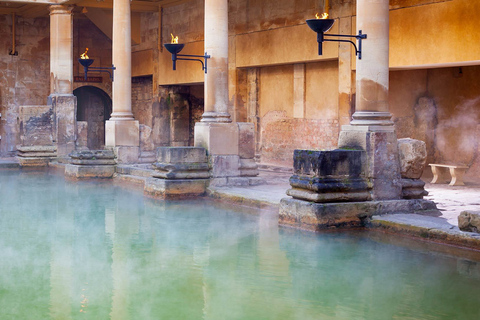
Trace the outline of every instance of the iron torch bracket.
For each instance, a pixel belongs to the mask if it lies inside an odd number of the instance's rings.
[[[195,55],[177,54],[172,54],[173,68],[173,70],[176,70],[176,62],[177,60],[196,61],[200,62],[202,65],[202,69],[205,73],[206,75],[207,71],[207,62],[210,57],[211,59],[211,56],[207,54],[207,51],[203,56],[199,55]]]
[[[116,68],[112,63],[112,67],[84,67],[85,79],[86,81],[87,79],[87,72],[90,71],[104,72],[108,73],[111,81],[113,82],[114,80],[114,70],[116,70]]]
[[[94,59],[78,59],[79,63],[84,67],[84,77],[85,81],[87,81],[87,77],[88,71],[91,71],[104,72],[108,73],[112,82],[114,81],[114,70],[116,70],[116,68],[112,63],[112,67],[90,67],[90,66],[94,61]]]
[[[198,61],[202,64],[202,71],[203,69],[206,75],[207,72],[207,59],[211,58],[211,56],[207,54],[207,51],[203,56],[201,55],[195,55],[179,54],[183,48],[184,48],[185,44],[179,43],[167,43],[163,46],[172,54],[173,70],[176,70],[176,64],[177,60]]]
[[[324,41],[337,42],[345,42],[350,43],[354,46],[355,50],[355,53],[359,60],[361,60],[362,56],[362,41],[363,39],[367,39],[367,34],[362,34],[362,30],[359,30],[359,34],[357,35],[352,35],[330,34],[323,34],[318,33],[317,36],[317,41],[320,43]],[[356,38],[358,41],[358,49],[357,46],[354,42],[350,40],[334,39],[326,39],[327,36],[332,37],[341,37]]]

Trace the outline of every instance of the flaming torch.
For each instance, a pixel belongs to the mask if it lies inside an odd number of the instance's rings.
[[[80,55],[80,59],[89,59],[88,55],[87,54],[87,53],[89,49],[87,48],[86,47],[86,51]]]
[[[205,52],[204,56],[198,55],[191,55],[179,54],[183,48],[184,48],[185,44],[179,43],[179,36],[174,36],[171,32],[171,43],[165,43],[164,46],[172,55],[173,70],[176,70],[176,64],[177,60],[199,61],[202,65],[202,69],[207,73],[207,60],[211,57]]]
[[[114,78],[114,70],[116,69],[112,64],[112,67],[91,67],[89,66],[94,62],[94,59],[90,59],[87,53],[89,49],[87,47],[85,51],[83,54],[81,54],[79,59],[78,60],[80,64],[84,67],[84,78],[86,82],[88,78],[87,76],[90,67],[90,72],[91,71],[105,72],[109,73],[110,77],[110,78],[113,82]]]
[[[332,27],[334,23],[335,19],[329,19],[328,8],[328,0],[325,0],[324,10],[327,11],[320,16],[318,13],[315,15],[315,19],[307,19],[306,22],[309,27],[315,32],[317,33],[318,51],[318,55],[322,55],[323,51],[322,46],[324,41],[346,42],[350,43],[354,46],[356,54],[360,60],[361,58],[362,40],[367,38],[367,34],[362,34],[362,30],[359,30],[359,35],[351,35],[329,34],[325,35],[324,33],[328,32]],[[355,42],[349,40],[325,38],[326,37],[355,38],[358,42],[358,49]]]

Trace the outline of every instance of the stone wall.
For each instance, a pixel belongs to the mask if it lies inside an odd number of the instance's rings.
[[[77,60],[87,47],[89,49],[88,54],[90,58],[95,60],[91,67],[112,67],[112,40],[99,29],[88,19],[80,15],[74,15],[74,23],[73,34],[74,32],[73,64],[74,76],[84,76],[84,69]],[[102,83],[97,83],[78,81],[74,81],[74,89],[84,86],[94,86],[99,88],[106,92],[111,98],[112,94],[112,82],[109,77],[108,73],[102,72],[89,72],[88,77],[102,77]]]
[[[339,129],[338,119],[319,119],[315,120],[303,119],[298,119],[268,115],[262,119],[261,143],[260,158],[262,163],[284,166],[293,166],[293,153],[295,149],[332,149],[336,147],[338,141]]]
[[[203,85],[195,85],[191,86],[169,86],[160,88],[160,102],[158,108],[158,112],[163,116],[154,118],[154,123],[162,123],[160,137],[162,145],[179,146],[193,146],[194,142],[194,131],[195,123],[201,120],[203,112]],[[157,107],[155,105],[154,112]]]
[[[390,73],[390,109],[394,117],[398,138],[412,138],[425,141],[427,145],[427,163],[441,163],[467,165],[472,167],[466,176],[480,178],[480,160],[478,156],[480,139],[479,133],[480,119],[480,89],[478,83],[480,83],[480,67],[476,66],[461,67],[403,71],[394,71]]]
[[[132,112],[135,119],[139,121],[139,123],[149,126],[151,129],[153,126],[153,120],[152,107],[154,98],[153,95],[153,81],[152,76],[146,76],[142,77],[136,77],[132,78]]]
[[[0,57],[0,133],[1,137],[0,144],[0,157],[15,155],[16,146],[20,143],[18,118],[19,114],[19,106],[26,105],[46,105],[50,87],[49,72],[49,46],[50,40],[49,18],[25,19],[21,17],[17,17],[16,32],[16,46],[17,56],[9,55],[12,47],[12,17],[5,15],[0,15]]]

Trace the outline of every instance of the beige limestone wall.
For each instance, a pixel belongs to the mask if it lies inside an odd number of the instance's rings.
[[[399,138],[410,137],[427,141],[428,163],[442,163],[463,164],[472,167],[468,172],[469,178],[480,179],[480,160],[478,156],[480,140],[480,66],[461,67],[415,70],[394,71],[390,73],[390,94],[389,103]]]
[[[171,33],[179,37],[179,42],[187,44],[180,54],[200,55],[204,55],[204,1],[200,0],[193,0],[177,5],[164,8],[161,17],[161,26],[159,43],[160,49],[158,61],[158,85],[188,84],[196,84],[203,83],[204,79],[204,75],[199,62],[191,61],[177,61],[177,71],[172,71],[172,65],[171,54],[163,48],[163,43],[171,43]]]
[[[306,64],[306,77],[305,81],[306,87],[306,113],[305,118],[310,119],[338,119],[338,107],[339,103],[338,86],[339,81],[338,70],[338,61],[328,61],[326,62]]]
[[[468,62],[480,65],[480,53],[477,46],[480,41],[480,18],[480,1],[464,0],[440,1],[417,1],[409,1],[412,6],[390,11],[390,68],[401,68],[425,65],[444,64],[463,64]],[[427,3],[423,5],[413,5],[419,3]]]
[[[288,117],[293,117],[293,69],[293,65],[288,65],[284,66],[266,67],[261,69],[260,74],[259,107],[259,115],[262,117],[271,112],[279,112],[283,113]]]
[[[0,156],[11,156],[15,155],[16,145],[20,142],[18,121],[19,107],[23,105],[46,105],[50,82],[49,75],[49,58],[50,54],[49,50],[50,38],[49,18],[26,19],[21,17],[17,17],[16,32],[16,48],[19,56],[12,56],[8,54],[12,47],[11,38],[12,19],[10,15],[0,15],[0,48],[3,48],[0,54],[0,133],[1,137],[0,144]]]
[[[262,163],[284,166],[291,166],[293,162],[293,150],[301,148],[324,149],[336,147],[339,131],[338,108],[338,70],[336,61],[312,63],[305,64],[303,79],[294,78],[294,65],[265,67],[260,69],[260,76],[258,82],[258,99],[260,123],[260,127],[257,131],[258,138],[257,151]],[[305,109],[304,116],[295,115],[293,106],[304,103]],[[298,86],[305,88],[304,97],[295,92]]]

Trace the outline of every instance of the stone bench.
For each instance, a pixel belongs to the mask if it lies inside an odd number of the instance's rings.
[[[433,174],[433,178],[431,182],[433,184],[446,183],[450,180],[449,185],[454,186],[464,186],[463,177],[466,171],[470,167],[466,166],[453,165],[435,164],[428,164],[431,168]],[[447,169],[449,169],[450,177],[446,174]]]

